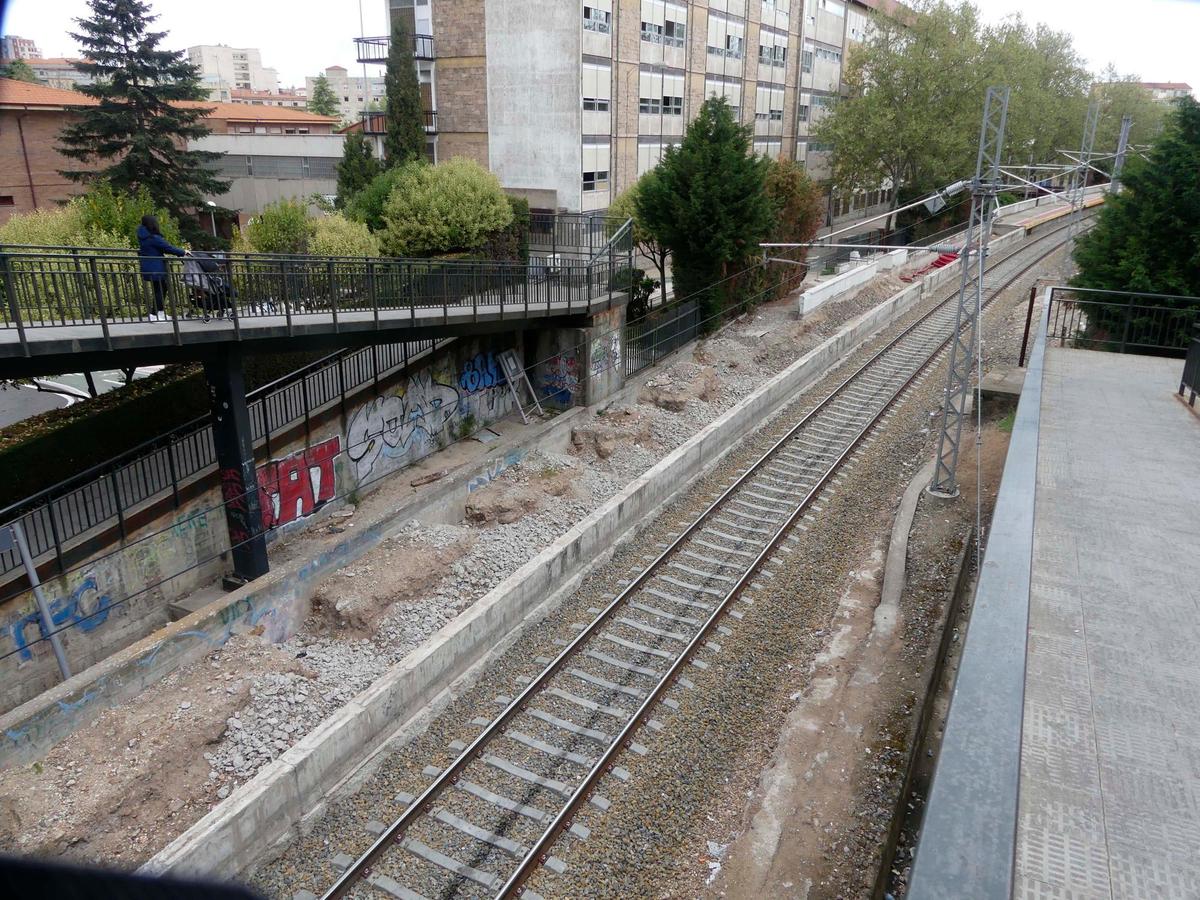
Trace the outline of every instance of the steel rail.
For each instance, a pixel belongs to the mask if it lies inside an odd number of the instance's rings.
[[[582,804],[589,800],[604,775],[613,771],[615,758],[630,746],[634,732],[643,725],[666,692],[677,683],[681,672],[745,589],[751,584],[763,566],[840,469],[917,379],[931,367],[950,344],[951,334],[929,354],[928,359],[906,379],[830,465],[773,536],[767,545],[712,612],[699,631],[687,645],[629,721],[595,764],[589,773],[496,895],[497,899],[518,896],[523,890],[523,885],[547,859],[550,848],[573,823],[573,819]],[[1045,258],[1060,248],[1061,243],[1044,252],[1010,277],[993,295],[993,299]],[[871,365],[902,338],[906,337],[944,307],[948,301],[944,301],[907,329],[865,365]],[[1026,247],[1004,257],[1003,262],[1030,248]],[[843,382],[825,402],[840,392],[848,382]],[[1062,228],[1044,235],[1041,239],[1057,234]]]
[[[446,789],[456,784],[465,768],[483,755],[483,747],[499,736],[576,653],[638,592],[685,543],[791,440],[881,358],[945,308],[949,299],[936,305],[875,353],[797,422],[730,485],[628,585],[524,688],[424,791],[411,802],[406,810],[346,869],[323,895],[322,900],[342,898],[359,880],[371,876],[373,864],[394,844],[400,844],[409,828],[424,815],[432,812],[433,803]],[[612,767],[611,760],[627,746],[630,735],[660,695],[677,677],[683,662],[677,661],[592,770],[506,883],[497,897],[512,896],[545,858],[547,850],[570,824],[570,815],[588,798],[598,780]],[[827,483],[831,476],[915,378],[928,367],[949,342],[949,335],[891,398],[852,441],[850,447],[833,462],[756,559],[749,570],[706,621],[700,634],[688,644],[679,660],[687,661],[752,575]],[[1058,243],[1010,278],[1009,284],[1058,248]],[[996,261],[997,266],[1033,248],[1024,245]],[[1034,245],[1065,230],[1065,226],[1035,237]]]

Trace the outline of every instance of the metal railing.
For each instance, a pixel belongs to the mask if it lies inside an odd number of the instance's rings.
[[[625,224],[625,220],[607,216],[582,213],[532,213],[530,217],[529,241],[531,248],[552,253],[578,255],[590,260],[607,248],[611,237],[616,235]]]
[[[1190,406],[1195,407],[1197,396],[1200,392],[1200,320],[1194,326],[1194,336],[1189,344],[1179,390],[1179,395],[1182,397],[1189,393],[1188,402]]]
[[[165,317],[173,323],[174,343],[182,343],[179,323],[202,313],[227,314],[240,341],[242,324],[272,317],[291,327],[295,321],[329,317],[336,331],[340,318],[381,326],[381,317],[393,325],[435,320],[438,310],[446,320],[453,309],[460,318],[518,310],[542,314],[584,312],[597,298],[612,297],[612,273],[629,264],[632,254],[631,226],[627,222],[599,246],[590,231],[578,253],[588,258],[516,261],[415,259],[253,254],[224,254],[218,259],[219,270],[203,280],[185,272],[185,262],[169,256],[163,283]],[[28,332],[39,328],[74,326],[74,338],[102,336],[111,349],[112,333],[123,326],[143,321],[151,310],[153,294],[150,283],[142,279],[137,251],[123,249],[16,247],[0,247],[0,329],[17,329],[23,352],[28,353]],[[93,326],[93,334],[80,333],[80,326]],[[551,225],[554,233],[569,226]]]
[[[1051,289],[1048,301],[1049,340],[1058,346],[1114,352],[1169,356],[1184,356],[1200,318],[1200,297],[1055,287]]]
[[[366,114],[363,120],[363,129],[365,134],[378,136],[387,134],[388,126],[388,118],[386,112],[375,112]],[[428,133],[437,133],[437,110],[425,110],[423,114],[423,126]]]
[[[626,324],[624,331],[624,363],[626,378],[651,366],[692,340],[700,333],[701,315],[697,301],[688,301],[681,304],[657,310],[636,321]]]
[[[181,425],[122,454],[0,510],[0,523],[21,522],[35,562],[53,556],[60,573],[66,569],[65,554],[75,540],[100,528],[116,525],[123,540],[128,534],[127,521],[133,512],[151,502],[170,498],[177,509],[181,503],[181,490],[189,483],[216,470],[216,453],[209,416],[203,416]],[[267,458],[272,456],[271,438],[301,422],[310,437],[312,416],[336,401],[345,409],[347,396],[403,370],[453,339],[377,345],[352,351],[341,350],[247,394],[254,446],[262,447]],[[20,567],[20,561],[12,551],[0,554],[0,578]]]
[[[127,536],[126,522],[130,514],[148,503],[170,497],[178,508],[183,485],[215,469],[216,457],[209,417],[202,416],[1,510],[0,523],[22,522],[35,562],[53,556],[60,572],[65,569],[64,553],[76,540],[100,528],[116,525],[122,538]],[[450,339],[381,344],[352,351],[339,351],[248,393],[252,437],[270,459],[272,437],[302,421],[309,435],[312,416],[337,400],[345,413],[346,395],[390,376],[448,343]],[[596,270],[593,282],[602,277],[605,291],[613,291],[614,272],[629,265],[632,252],[631,225],[626,221],[594,253],[578,243],[585,233],[573,216],[560,225],[553,216],[541,218],[546,233],[557,235],[566,247],[589,258]],[[13,552],[0,553],[0,578],[21,565]],[[528,269],[543,272],[537,277],[554,278],[551,263],[532,255]],[[80,248],[62,248],[68,259],[82,260],[88,251]]]
[[[360,63],[387,63],[390,47],[390,36],[380,37],[361,37],[355,39],[357,54],[356,60]],[[433,35],[414,34],[413,39],[414,58],[421,60],[435,60]]]

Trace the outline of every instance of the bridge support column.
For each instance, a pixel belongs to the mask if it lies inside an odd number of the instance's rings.
[[[269,568],[253,448],[253,441],[245,389],[241,348],[235,346],[205,360],[204,367],[209,390],[214,442],[220,475],[235,576],[249,581],[266,574]]]

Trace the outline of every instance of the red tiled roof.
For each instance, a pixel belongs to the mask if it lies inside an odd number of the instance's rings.
[[[183,108],[212,110],[205,117],[239,122],[268,123],[338,124],[339,118],[319,115],[301,109],[282,107],[270,107],[208,101],[182,101],[177,104]],[[67,90],[0,77],[0,108],[7,107],[60,109],[65,107],[97,105],[97,101],[77,91]]]

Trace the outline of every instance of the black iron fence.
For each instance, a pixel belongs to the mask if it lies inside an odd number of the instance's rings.
[[[1048,339],[1059,346],[1112,352],[1184,357],[1200,317],[1200,298],[1140,293],[1132,293],[1055,287],[1051,289],[1048,312]]]
[[[181,502],[181,488],[216,469],[216,454],[209,417],[201,417],[0,511],[0,523],[22,522],[35,562],[53,557],[60,571],[65,571],[65,551],[78,539],[100,528],[117,527],[123,540],[127,535],[126,523],[132,513],[149,503],[170,498],[177,509]],[[268,458],[272,457],[272,438],[302,422],[309,436],[313,416],[336,402],[342,406],[343,415],[348,395],[393,375],[448,343],[450,339],[378,345],[352,351],[339,351],[248,394],[251,429],[256,446],[261,447]],[[11,552],[0,553],[0,577],[20,567],[20,560]]]
[[[566,255],[591,260],[607,246],[612,236],[620,231],[625,221],[615,218],[601,215],[552,213],[532,213],[530,219],[530,246],[543,255],[548,254]]]
[[[1200,392],[1200,320],[1194,326],[1193,332],[1194,336],[1189,345],[1186,355],[1184,369],[1178,394],[1182,397],[1187,393],[1189,405],[1195,406],[1197,396]]]
[[[624,354],[625,376],[630,376],[652,365],[692,340],[698,335],[701,325],[701,314],[698,304],[694,301],[687,302],[662,308],[626,325],[624,335]]]
[[[356,60],[360,63],[387,63],[390,47],[390,36],[381,37],[363,37],[355,39],[357,54]],[[415,34],[412,39],[415,59],[426,60],[435,60],[434,47],[434,38],[430,35]]]

